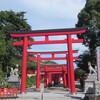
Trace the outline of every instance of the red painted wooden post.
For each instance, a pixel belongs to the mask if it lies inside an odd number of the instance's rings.
[[[58,84],[58,73],[55,78],[56,78],[56,84]]]
[[[68,74],[68,89],[70,90],[71,87],[69,86],[71,85],[70,81],[71,83],[70,78],[70,69],[69,62],[67,62],[67,66]]]
[[[61,78],[59,73],[58,78],[58,83],[60,83],[60,78]]]
[[[69,61],[68,57],[69,58],[67,53],[67,57],[66,55],[67,59],[67,62],[66,60],[67,66],[67,81],[68,85],[66,86],[68,86],[68,90],[70,90],[70,70]]]
[[[58,85],[59,82],[58,81],[58,73],[56,77],[57,81],[56,79]]]
[[[56,75],[54,73],[54,85],[56,85],[57,81],[56,83],[57,78],[56,80]]]
[[[63,76],[64,80],[63,83],[64,81],[64,87],[68,86],[67,85],[66,77],[66,73],[64,72]]]
[[[47,67],[46,65],[45,70],[44,81],[44,87],[47,87]]]
[[[45,73],[44,80],[44,87],[47,87],[47,77]]]
[[[65,67],[62,67],[63,71],[62,69],[63,73],[63,86],[66,87],[67,86],[66,75],[64,68]]]
[[[36,82],[36,88],[39,88],[40,86],[40,60],[41,62],[40,54],[38,54],[37,57],[37,63],[38,61],[37,69]]]
[[[28,38],[26,37],[24,37],[24,42],[23,49],[22,62],[22,70],[21,83],[21,93],[25,93],[26,91],[26,74],[27,60],[27,54],[28,42]]]
[[[68,56],[69,60],[68,58],[69,62],[69,68],[70,66],[69,70],[70,69],[69,73],[70,71],[70,78],[71,90],[71,94],[77,93],[76,92],[75,87],[74,74],[74,70],[73,61],[73,57],[72,46],[72,42],[71,35],[67,35],[67,39],[68,47]]]
[[[51,86],[52,86],[52,74],[50,72],[48,75],[48,85]]]

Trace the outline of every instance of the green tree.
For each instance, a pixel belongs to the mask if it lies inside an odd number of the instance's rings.
[[[6,69],[7,66],[12,66],[13,60],[14,62],[14,57],[19,58],[19,56],[21,60],[21,58],[22,48],[20,47],[13,47],[12,42],[13,41],[21,40],[20,38],[18,39],[13,38],[13,40],[10,36],[10,33],[8,32],[13,31],[22,31],[31,30],[31,28],[29,24],[28,24],[26,19],[24,17],[25,12],[21,12],[5,11],[1,11],[0,14],[0,66],[3,71],[6,71],[7,67]],[[16,61],[17,63],[17,58]]]
[[[47,60],[49,61],[42,61],[41,65],[42,64],[58,64],[54,61]]]
[[[84,73],[85,75],[85,71],[79,68],[76,68],[75,71],[75,77],[79,77],[83,75]]]
[[[92,62],[92,59],[89,51],[85,51],[83,54],[79,55],[78,60],[75,61],[75,62],[78,66],[80,68],[88,73],[89,73],[88,64],[89,61]]]
[[[28,62],[27,66],[28,64],[27,70],[36,70],[37,68],[37,61],[28,61]]]
[[[79,39],[80,38],[84,38],[85,42],[84,40],[84,45],[88,47],[89,47],[89,55],[91,59],[92,57],[92,62],[95,63],[96,59],[96,47],[99,46],[100,46],[100,0],[86,0],[86,4],[85,6],[78,15],[78,21],[76,25],[76,27],[88,26],[88,28],[87,32],[83,35],[77,35]],[[84,55],[83,55],[84,57],[86,56]]]

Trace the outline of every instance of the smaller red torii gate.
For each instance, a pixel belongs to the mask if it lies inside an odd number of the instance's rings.
[[[28,58],[28,60],[32,61],[37,60],[38,61],[37,72],[36,84],[36,88],[39,88],[40,86],[40,62],[43,60],[66,60],[67,62],[68,58],[67,56],[68,52],[69,51],[56,51],[58,52],[53,51],[51,52],[28,52],[29,55],[32,55],[37,54],[37,58],[31,57]],[[70,86],[71,81],[70,83],[71,80],[70,77],[70,72],[69,67],[66,66],[67,69],[68,67],[68,88],[72,88]],[[41,58],[43,57],[39,56],[43,54],[51,54],[51,57],[47,58],[49,57],[45,57]],[[65,57],[55,57],[55,54],[65,54]],[[79,51],[77,50],[73,50],[73,53],[77,53]],[[73,57],[73,60],[77,60],[79,58],[77,57]],[[66,63],[66,65],[67,65],[67,64]],[[65,82],[65,84],[66,84],[66,83]]]
[[[66,64],[62,64],[58,65],[59,64],[51,65],[53,64],[49,65],[40,65],[42,66],[41,69],[42,74],[43,72],[44,78],[44,86],[46,87],[49,82],[49,85],[52,85],[52,77],[53,75],[54,83],[58,83],[59,81],[59,75],[61,77],[63,78],[63,86],[66,87],[67,85],[66,79],[67,79],[66,76],[67,73],[68,75],[67,66]],[[54,76],[58,76],[58,77],[55,78]],[[47,84],[47,80],[48,78],[48,82]],[[67,81],[68,81],[69,80],[67,80]]]

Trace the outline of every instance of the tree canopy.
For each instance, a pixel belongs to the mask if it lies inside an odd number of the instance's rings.
[[[41,64],[58,64],[54,61],[48,60],[46,61],[42,61]]]
[[[0,14],[0,67],[4,72],[7,68],[7,66],[12,66],[13,61],[14,62],[17,62],[18,63],[21,58],[21,55],[22,51],[21,53],[22,48],[20,47],[13,47],[12,42],[13,41],[15,41],[18,40],[13,38],[13,40],[10,36],[10,33],[8,32],[13,31],[31,30],[31,28],[29,24],[28,24],[26,19],[24,17],[25,12],[21,12],[5,11],[1,11]],[[19,40],[21,40],[21,39],[17,39]],[[13,59],[17,58],[16,59],[16,60]]]
[[[99,46],[100,46],[100,0],[86,0],[86,2],[85,6],[78,15],[78,21],[76,25],[76,27],[88,26],[88,28],[87,32],[83,35],[77,35],[79,39],[80,38],[84,38],[84,45],[88,47],[89,49],[88,53],[87,54],[88,57],[91,58],[91,62],[94,63],[96,63],[96,47]],[[84,54],[80,56],[85,56],[82,58],[82,60],[86,56],[86,52],[85,55]]]
[[[85,51],[84,53],[79,55],[78,60],[75,61],[75,62],[78,66],[80,68],[83,70],[85,70],[88,74],[89,72],[88,65],[88,61],[92,61],[92,58],[90,56],[90,52],[89,51]]]

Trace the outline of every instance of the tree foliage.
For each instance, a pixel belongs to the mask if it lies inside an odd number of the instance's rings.
[[[26,82],[26,86],[27,88],[31,87],[36,84],[36,76],[27,77],[29,76],[27,76]]]
[[[27,70],[36,70],[37,68],[37,61],[28,61],[28,65],[27,63],[28,67],[27,65]]]
[[[95,64],[96,58],[96,53],[95,55],[96,51],[96,47],[99,46],[100,46],[100,0],[86,0],[86,4],[85,6],[78,15],[78,21],[76,25],[76,27],[88,26],[88,30],[87,31],[84,35],[77,35],[79,39],[80,38],[84,38],[85,42],[84,40],[84,45],[88,47],[89,47],[89,55],[87,52],[87,56],[90,56],[88,57],[93,59],[91,59],[93,64],[94,62]],[[80,55],[84,57],[81,59],[85,59],[83,58],[88,59],[84,56],[86,56],[86,53],[82,55]],[[83,63],[85,64],[84,61]]]
[[[0,86],[4,81],[4,74],[0,69]]]
[[[79,77],[83,75],[84,73],[85,75],[85,71],[79,68],[76,68],[75,71],[75,77]]]
[[[78,66],[80,68],[88,73],[89,73],[88,65],[88,61],[92,62],[92,57],[91,59],[90,52],[89,51],[85,51],[83,54],[79,55],[78,60],[75,61],[75,62]]]
[[[42,64],[58,64],[54,61],[48,60],[46,61],[42,61]]]
[[[24,17],[25,12],[21,12],[5,11],[1,11],[0,14],[0,67],[2,67],[3,71],[5,71],[7,66],[12,66],[12,62],[14,61],[14,57],[18,58],[18,60],[21,59],[22,48],[20,47],[13,47],[12,42],[13,41],[21,40],[20,38],[18,39],[13,38],[13,40],[10,36],[10,33],[8,32],[13,31],[20,31],[24,30],[23,31],[27,30],[31,30],[31,28],[29,24],[28,24],[26,19]],[[17,62],[17,59],[16,60]]]

